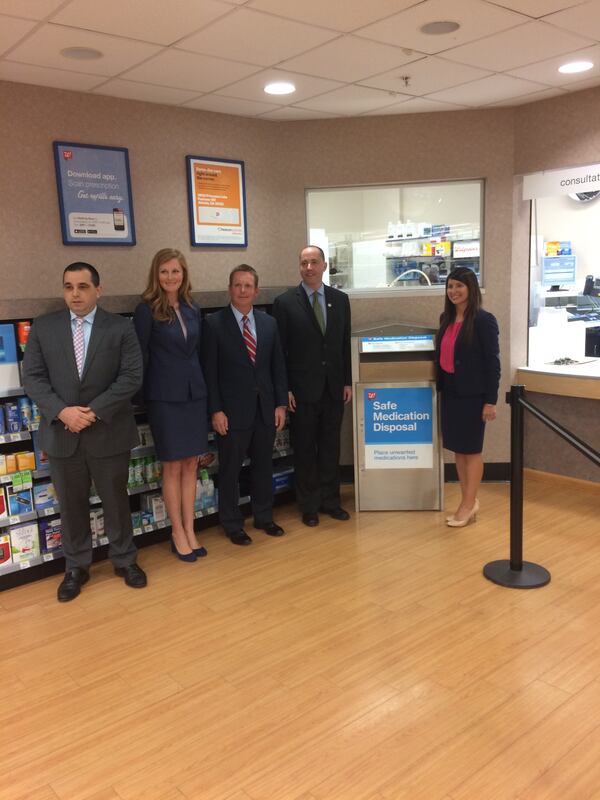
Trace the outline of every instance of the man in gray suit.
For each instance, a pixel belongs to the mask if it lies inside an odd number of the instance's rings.
[[[137,564],[127,491],[129,450],[139,442],[131,401],[142,382],[142,357],[132,322],[96,306],[101,293],[99,274],[94,267],[84,262],[76,262],[66,267],[63,276],[63,294],[68,309],[38,317],[31,329],[24,357],[24,389],[38,405],[42,416],[39,433],[40,447],[48,453],[52,480],[59,500],[62,525],[62,545],[66,563],[66,574],[58,589],[58,600],[64,602],[74,599],[89,579],[89,568],[92,561],[92,544],[89,514],[89,492],[92,479],[103,504],[106,535],[109,540],[109,554],[116,573],[132,588],[143,588],[147,582],[146,575]]]

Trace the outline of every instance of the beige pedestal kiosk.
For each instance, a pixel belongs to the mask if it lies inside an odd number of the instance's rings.
[[[435,333],[432,329],[400,323],[354,332],[352,338],[352,361],[354,392],[355,492],[356,510],[441,510],[443,506],[443,470],[434,369]]]

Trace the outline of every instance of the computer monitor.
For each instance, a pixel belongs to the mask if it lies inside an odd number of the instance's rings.
[[[547,290],[557,291],[562,288],[575,287],[577,278],[577,260],[576,256],[568,255],[570,256],[546,256],[542,258],[542,287]]]

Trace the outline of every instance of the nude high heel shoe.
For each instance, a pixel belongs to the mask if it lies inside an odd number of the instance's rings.
[[[476,499],[474,507],[474,511],[476,515],[479,512],[480,508],[479,500],[477,499]],[[452,515],[446,516],[446,522],[450,522],[450,521],[455,519],[455,517],[453,513]]]
[[[472,522],[475,522],[478,509],[476,504],[469,513],[465,519],[461,520],[454,518],[447,521],[447,526],[455,528],[468,526],[467,525]]]

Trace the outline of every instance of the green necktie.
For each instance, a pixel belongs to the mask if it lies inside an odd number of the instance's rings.
[[[322,333],[323,335],[325,332],[325,321],[322,308],[318,298],[318,293],[319,292],[315,291],[312,296],[312,305],[315,316]]]

